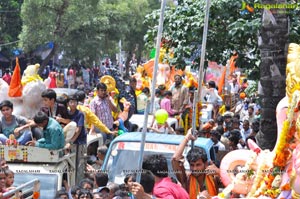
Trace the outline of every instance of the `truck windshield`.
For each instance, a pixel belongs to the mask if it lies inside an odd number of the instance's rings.
[[[119,142],[112,147],[112,151],[109,157],[108,163],[105,169],[108,173],[110,181],[112,181],[119,184],[124,183],[124,179],[127,174],[135,172],[138,168],[138,162],[140,151],[139,152],[140,143],[132,142]],[[145,146],[144,156],[148,155],[157,154],[163,154],[167,158],[168,166],[169,177],[173,177],[176,178],[175,174],[172,169],[171,160],[174,153],[177,147],[176,145],[167,144],[151,143],[146,143]]]
[[[14,185],[15,187],[23,184],[31,180],[36,179],[36,178],[40,180],[40,198],[47,199],[51,199],[55,198],[57,189],[58,176],[55,174],[31,174],[19,173],[15,173],[14,181]]]

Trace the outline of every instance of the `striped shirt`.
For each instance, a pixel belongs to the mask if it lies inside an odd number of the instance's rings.
[[[109,104],[106,99],[102,99],[97,96],[91,101],[90,107],[92,112],[101,120],[103,124],[105,124],[108,129],[112,129],[113,128],[113,124],[114,120],[113,121],[112,111],[109,106]]]

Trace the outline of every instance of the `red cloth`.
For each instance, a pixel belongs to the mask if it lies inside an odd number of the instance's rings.
[[[8,85],[10,85],[11,79],[11,75],[7,73],[5,73],[5,75],[1,78],[6,82],[7,82]]]
[[[57,88],[56,81],[56,72],[50,72],[49,77],[50,77],[50,81],[49,88]]]
[[[73,69],[69,69],[69,72],[68,70],[69,75],[75,76],[74,71]]]
[[[180,186],[180,185],[173,183],[169,177],[166,177],[155,183],[153,191],[153,195],[154,195],[159,198],[170,199],[189,199],[189,196],[185,189]]]

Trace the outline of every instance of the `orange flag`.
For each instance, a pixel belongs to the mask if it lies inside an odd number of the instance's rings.
[[[20,97],[22,96],[22,92],[21,77],[21,69],[20,69],[18,57],[16,57],[16,65],[12,76],[10,85],[8,93],[9,98],[10,97]]]
[[[219,81],[218,88],[218,93],[221,94],[223,89],[223,87],[225,84],[226,71],[226,67],[223,67],[223,72],[221,77]]]
[[[232,55],[230,59],[230,75],[234,73],[236,69],[236,64],[235,66],[236,60],[238,57],[238,55]]]
[[[143,65],[146,72],[147,73],[148,77],[152,78],[154,66],[154,59],[152,59],[150,60]]]

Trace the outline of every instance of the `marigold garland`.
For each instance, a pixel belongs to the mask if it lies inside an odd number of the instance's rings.
[[[281,175],[281,173],[285,168],[286,164],[292,155],[291,151],[295,148],[295,144],[293,142],[296,131],[296,122],[294,116],[300,109],[299,93],[297,90],[293,95],[292,101],[287,112],[287,119],[283,123],[283,125],[278,142],[275,149],[275,156],[273,160],[273,168],[271,168],[271,172],[264,177],[262,182],[258,188],[259,195],[263,195],[268,196],[272,198],[277,198],[281,191],[291,190],[289,183],[277,189],[272,189],[272,184],[276,176],[277,175]]]
[[[290,183],[286,183],[285,185],[281,186],[281,190],[283,191],[287,191],[291,190]]]
[[[290,107],[289,107],[287,116],[288,116],[287,120],[284,121],[278,144],[276,149],[275,150],[275,157],[273,161],[273,172],[269,175],[268,176],[267,180],[265,182],[269,189],[276,175],[281,175],[280,172],[283,171],[286,165],[287,161],[291,158],[292,154],[291,151],[294,147],[294,145],[291,149],[291,147],[293,143],[292,142],[294,138],[296,130],[296,122],[294,118],[293,119],[294,114],[298,112],[299,110],[299,93],[295,92],[293,96],[292,102]],[[284,185],[286,186],[280,187],[279,191],[270,192],[266,191],[264,195],[267,195],[273,198],[279,196],[280,192],[286,190],[290,190],[289,184]]]

